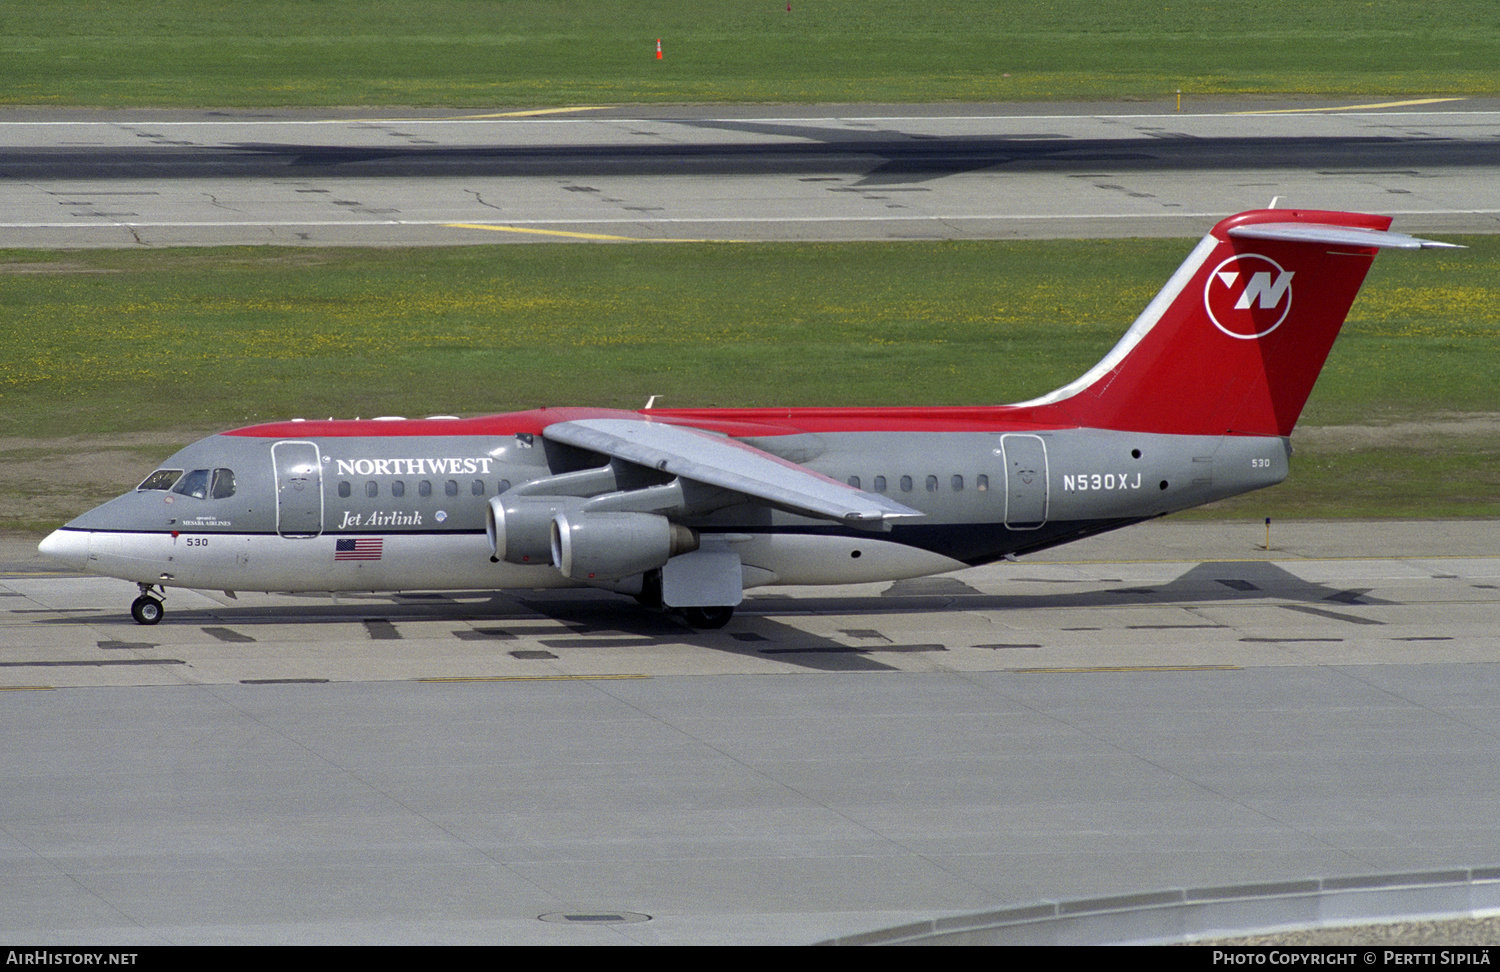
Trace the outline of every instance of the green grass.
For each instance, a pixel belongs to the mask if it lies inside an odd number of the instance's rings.
[[[294,417],[468,414],[562,404],[639,407],[654,393],[668,406],[1002,403],[1026,399],[1068,382],[1096,362],[1191,248],[1184,240],[1094,241],[805,244],[535,245],[376,250],[208,249],[0,253],[0,313],[10,338],[0,345],[0,437],[31,440],[152,433],[171,441],[183,431]],[[1495,410],[1493,364],[1500,356],[1500,237],[1473,237],[1469,249],[1380,256],[1304,415],[1304,424],[1370,423]],[[1230,506],[1251,515],[1500,515],[1495,459],[1500,441],[1437,438],[1402,447],[1298,452],[1290,484]]]
[[[1490,0],[1336,0],[1319,3],[1267,0],[1252,4],[1205,4],[1198,0],[1087,2],[1083,0],[793,0],[791,13],[783,0],[340,0],[245,0],[211,9],[194,0],[46,0],[7,4],[0,14],[0,103],[104,106],[543,105],[662,102],[796,102],[1168,98],[1180,87],[1189,95],[1296,92],[1358,97],[1412,94],[1493,94],[1500,88],[1500,9]],[[656,38],[663,39],[665,59],[654,59]]]
[[[1289,481],[1280,486],[1190,511],[1186,516],[1215,519],[1236,517],[1317,518],[1352,516],[1362,518],[1451,518],[1500,516],[1500,433],[1469,437],[1436,436],[1417,446],[1296,449]]]
[[[677,406],[999,402],[1033,395],[1077,375],[1111,343],[1186,251],[1182,243],[1104,241],[1065,243],[535,245],[386,250],[284,250],[260,248],[0,253],[0,311],[15,336],[0,349],[0,435],[36,432],[50,435],[241,423],[285,416],[494,411],[558,403],[559,396],[610,406],[640,406],[652,393]],[[1127,287],[1099,286],[1122,260],[1141,269]]]

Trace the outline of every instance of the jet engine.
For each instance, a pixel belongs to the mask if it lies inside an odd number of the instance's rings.
[[[699,539],[696,532],[657,514],[633,512],[586,512],[572,510],[559,512],[551,520],[551,555],[554,566],[568,578],[583,581],[614,580],[662,567],[671,557],[698,549]]]
[[[579,508],[585,501],[576,497],[508,497],[503,494],[490,499],[486,515],[486,527],[494,558],[516,564],[552,564],[551,520],[562,510]]]

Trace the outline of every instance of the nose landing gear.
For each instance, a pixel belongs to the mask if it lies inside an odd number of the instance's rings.
[[[156,625],[164,615],[164,608],[161,598],[152,593],[152,585],[142,583],[138,585],[141,595],[131,605],[131,615],[138,624],[145,625]]]

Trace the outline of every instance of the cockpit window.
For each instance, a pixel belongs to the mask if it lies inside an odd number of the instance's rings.
[[[148,490],[168,490],[182,474],[181,470],[161,469],[154,472],[143,481],[136,489],[143,491]]]
[[[172,492],[200,499],[208,497],[210,469],[198,469],[187,472],[172,490]]]
[[[200,499],[221,499],[233,496],[235,492],[235,479],[233,471],[227,468],[199,469],[188,472],[172,487],[172,492]],[[158,488],[168,488],[164,485]]]
[[[235,492],[235,479],[233,471],[227,468],[216,468],[213,472],[212,479],[211,496],[215,499],[231,498]]]

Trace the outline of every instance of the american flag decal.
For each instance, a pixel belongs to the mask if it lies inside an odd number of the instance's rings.
[[[383,540],[379,538],[351,538],[336,540],[334,561],[355,561],[380,560],[382,555]]]

